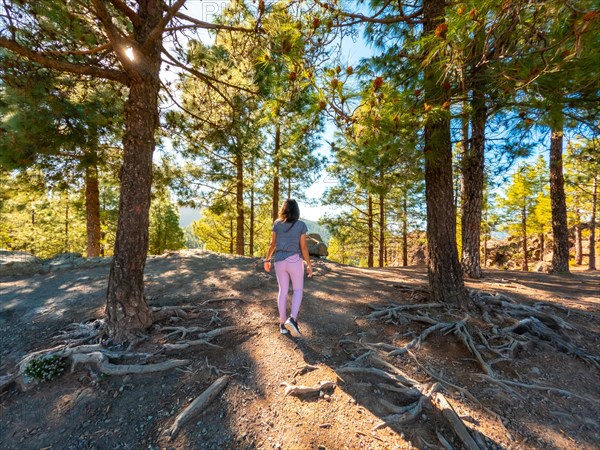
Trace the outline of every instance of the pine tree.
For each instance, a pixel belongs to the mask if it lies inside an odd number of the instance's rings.
[[[3,85],[0,111],[4,132],[0,137],[0,163],[10,168],[21,168],[35,165],[48,173],[50,177],[59,180],[67,177],[67,172],[84,179],[87,243],[87,257],[99,256],[101,235],[98,176],[99,167],[108,163],[117,156],[111,147],[119,134],[120,122],[119,118],[122,112],[122,103],[119,92],[111,86],[101,88],[66,76],[56,77],[46,71],[34,71],[30,65],[21,65],[17,69],[8,67],[2,73]]]
[[[143,295],[143,274],[148,246],[148,229],[152,174],[152,157],[155,145],[155,133],[159,124],[158,107],[160,84],[159,74],[162,62],[163,42],[169,24],[175,20],[186,23],[182,28],[175,26],[172,32],[183,29],[191,31],[195,28],[221,29],[219,24],[208,24],[179,13],[186,0],[181,0],[165,5],[163,1],[151,0],[131,4],[114,0],[107,2],[96,0],[68,4],[54,0],[13,3],[0,18],[0,47],[7,49],[0,55],[3,64],[11,63],[16,58],[27,59],[55,71],[72,73],[97,79],[108,79],[128,86],[128,96],[125,106],[125,133],[123,139],[124,154],[121,175],[120,204],[114,255],[109,277],[106,314],[109,335],[117,341],[125,341],[137,330],[146,329],[152,322],[152,314]],[[254,29],[224,27],[233,31],[255,33]],[[175,59],[174,64],[185,66],[184,62]]]

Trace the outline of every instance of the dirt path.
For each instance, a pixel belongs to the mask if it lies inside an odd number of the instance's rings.
[[[306,282],[300,321],[303,339],[295,339],[278,333],[276,304],[277,284],[273,276],[262,273],[258,259],[186,251],[148,260],[146,275],[147,294],[153,306],[195,304],[211,299],[222,299],[208,304],[199,317],[185,324],[211,328],[237,324],[240,330],[213,341],[223,348],[200,347],[177,354],[192,361],[187,367],[157,374],[106,377],[84,368],[23,392],[13,389],[0,396],[0,448],[73,448],[215,448],[349,449],[440,448],[436,430],[457,448],[461,447],[437,410],[429,404],[414,422],[372,430],[387,413],[380,399],[402,405],[401,394],[383,390],[377,378],[337,373],[339,368],[363,354],[358,341],[406,343],[426,326],[365,320],[372,303],[421,302],[418,292],[407,290],[425,284],[425,268],[385,269],[361,269],[318,261],[314,278]],[[495,367],[504,378],[564,388],[590,400],[519,388],[520,399],[477,378],[478,366],[454,336],[437,335],[426,341],[418,351],[420,361],[452,382],[468,388],[484,405],[502,417],[504,426],[481,407],[452,390],[445,395],[468,426],[481,434],[488,448],[527,449],[596,449],[599,441],[600,370],[551,348],[532,348],[511,363],[500,363]],[[40,348],[69,323],[102,316],[108,266],[66,271],[24,278],[0,278],[0,374],[6,373],[26,353]],[[596,355],[600,354],[600,275],[579,272],[570,277],[495,271],[482,281],[468,283],[471,288],[508,295],[530,305],[538,301],[554,302],[562,308],[559,315],[577,326],[572,340]],[[205,413],[187,425],[173,442],[160,437],[177,414],[217,378],[220,371],[231,373],[231,382]],[[302,399],[284,395],[284,383],[312,386],[321,381],[336,381],[337,387],[326,396]],[[389,360],[419,382],[432,381],[409,355]],[[147,347],[164,342],[164,332],[152,331]],[[315,366],[315,370],[300,370],[307,365]]]

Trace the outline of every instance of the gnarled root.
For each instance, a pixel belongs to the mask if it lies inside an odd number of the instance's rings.
[[[336,383],[331,381],[321,381],[313,387],[304,386],[300,385],[292,385],[288,383],[284,382],[279,385],[284,387],[285,385],[284,396],[292,395],[297,396],[305,396],[313,394],[319,394],[323,391],[332,390],[336,388]]]
[[[167,434],[170,439],[175,438],[181,427],[191,419],[201,413],[226,386],[229,380],[229,376],[225,375],[218,379],[213,383],[177,416],[172,426],[167,430]]]
[[[184,365],[189,364],[189,360],[168,360],[160,363],[150,364],[141,364],[117,365],[110,363],[108,357],[101,352],[93,352],[89,353],[78,353],[71,355],[72,364],[71,369],[71,373],[79,363],[90,363],[96,366],[99,371],[108,375],[119,375],[134,374],[158,372],[178,367]]]
[[[220,348],[221,347],[211,343],[210,341],[216,337],[238,329],[238,326],[229,326],[212,330],[208,332],[201,333],[196,340],[187,341],[183,341],[173,344],[165,344],[162,348],[166,351],[182,350],[193,346],[202,345],[206,345],[211,347]]]

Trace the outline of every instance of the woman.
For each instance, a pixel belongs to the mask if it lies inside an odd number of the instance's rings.
[[[275,258],[275,270],[279,286],[278,304],[280,323],[280,333],[285,334],[290,333],[295,337],[301,336],[297,320],[302,299],[304,275],[304,266],[302,258],[306,261],[308,277],[312,277],[312,268],[306,242],[307,225],[299,220],[300,214],[297,202],[292,199],[286,199],[281,208],[278,220],[274,221],[271,243],[264,264],[265,271],[269,272],[271,268],[271,258],[274,252]],[[290,278],[292,282],[293,291],[291,311],[290,316],[286,319],[287,296]]]

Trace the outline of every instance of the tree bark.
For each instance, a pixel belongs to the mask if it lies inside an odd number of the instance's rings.
[[[540,261],[544,261],[545,247],[545,240],[544,233],[543,229],[542,229],[539,234],[540,244],[540,248],[541,252],[540,257]]]
[[[88,258],[93,257],[98,257],[100,253],[100,237],[101,233],[100,216],[100,198],[98,176],[98,171],[96,161],[85,167],[85,196],[86,218],[87,250],[86,254]]]
[[[280,138],[281,140],[280,131],[280,126],[278,122],[276,125],[274,141],[273,173],[273,191],[272,214],[272,218],[274,222],[278,218],[279,206],[280,174]]]
[[[244,255],[244,248],[245,244],[244,239],[244,201],[243,203],[244,185],[243,161],[240,149],[236,153],[236,231],[236,254],[240,255]]]
[[[462,164],[462,222],[462,267],[465,274],[470,277],[477,279],[482,277],[480,254],[481,241],[480,243],[483,197],[485,137],[485,131],[487,112],[484,95],[481,89],[480,83],[474,82],[472,103],[473,107],[471,144],[464,149]]]
[[[456,219],[453,201],[452,154],[450,135],[450,116],[445,105],[449,105],[449,94],[440,84],[441,74],[435,69],[436,61],[426,66],[424,75],[425,91],[425,104],[437,109],[434,114],[427,113],[424,129],[424,143],[427,219],[428,261],[428,274],[430,291],[435,300],[463,307],[467,306],[468,298],[464,284],[461,266],[459,262],[456,241]],[[445,0],[431,0],[424,3],[424,35],[433,35],[437,26],[443,22]]]
[[[522,271],[528,271],[528,257],[527,228],[527,215],[526,204],[527,202],[525,198],[524,200],[521,212],[522,224]]]
[[[69,196],[68,189],[66,193],[65,220],[65,247],[64,252],[67,253],[69,252],[70,243],[69,242]]]
[[[250,220],[249,243],[249,252],[250,256],[254,256],[254,245],[255,223],[254,225],[255,219],[255,213],[254,184],[252,184],[250,195]]]
[[[234,220],[230,219],[230,227],[229,246],[229,253],[232,254],[234,253],[235,238],[234,237],[234,228],[233,221]]]
[[[113,259],[109,275],[106,310],[108,333],[115,342],[126,342],[138,331],[145,329],[152,324],[152,314],[144,296],[143,276],[148,248],[148,232],[152,177],[152,158],[155,145],[154,134],[159,124],[158,107],[158,97],[160,86],[159,76],[161,61],[162,37],[158,37],[144,52],[136,63],[136,72],[130,74],[129,87],[129,95],[125,105],[125,131],[123,141],[123,162],[120,176],[121,180],[119,211]],[[133,27],[134,38],[139,43],[143,43],[162,18],[162,3],[155,0],[140,2],[138,14],[142,20]]]
[[[598,192],[598,177],[599,176],[595,175],[593,181],[592,206],[592,212],[590,222],[589,252],[588,270],[596,270],[596,264],[595,257],[596,253],[595,249],[596,243],[595,239],[596,219],[597,204]]]
[[[374,267],[374,238],[373,215],[373,203],[371,193],[368,196],[368,211],[367,215],[368,229],[368,262],[367,260],[368,267]]]
[[[579,214],[577,212],[577,223],[574,230],[575,238],[575,265],[582,265],[583,261],[582,235],[582,226],[580,222]]]
[[[403,202],[402,209],[403,207],[402,230],[402,239],[403,245],[402,258],[402,262],[403,266],[408,266],[408,235],[407,230],[408,226],[408,222],[407,213],[408,215],[407,199],[408,193],[404,192],[403,198]]]
[[[563,120],[562,117],[552,129],[550,152],[550,194],[552,217],[553,243],[552,271],[556,273],[569,273],[569,243],[565,193],[564,188],[563,165],[562,161],[563,143]]]
[[[379,254],[378,263],[379,267],[384,267],[385,259],[385,203],[385,196],[383,192],[383,184],[382,186],[382,191],[379,197],[379,243]],[[383,183],[383,174],[381,174],[380,181]]]

